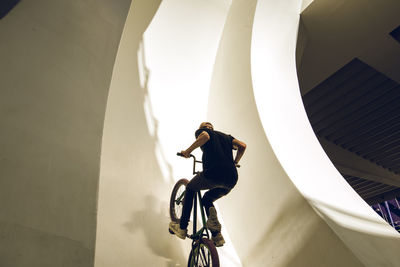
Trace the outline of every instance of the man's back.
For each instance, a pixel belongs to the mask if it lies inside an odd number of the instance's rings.
[[[224,180],[229,179],[229,182],[236,182],[237,177],[237,173],[233,158],[232,149],[232,141],[235,139],[230,135],[209,129],[198,129],[195,134],[196,138],[204,131],[207,132],[210,137],[209,141],[202,146],[201,147],[203,154],[202,161],[203,159],[203,169],[205,176],[214,179],[222,179]]]

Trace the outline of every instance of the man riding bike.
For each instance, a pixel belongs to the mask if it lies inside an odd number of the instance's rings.
[[[187,229],[192,208],[194,195],[197,191],[209,189],[203,196],[203,204],[206,210],[208,219],[206,225],[212,234],[212,239],[217,247],[222,246],[225,242],[221,232],[221,225],[218,220],[216,211],[213,202],[229,193],[236,184],[238,179],[236,166],[242,157],[246,148],[246,144],[236,139],[230,135],[214,130],[212,124],[208,122],[203,122],[195,133],[196,141],[187,149],[180,152],[186,158],[190,157],[190,153],[197,148],[200,147],[203,152],[202,160],[203,164],[203,171],[193,177],[187,185],[184,198],[182,215],[179,223],[175,222],[170,222],[169,229],[175,233],[180,239],[185,239],[187,234]],[[233,155],[232,150],[238,150],[233,160]]]

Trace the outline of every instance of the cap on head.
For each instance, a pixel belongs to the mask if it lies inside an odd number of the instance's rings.
[[[204,129],[204,128],[213,130],[213,125],[209,122],[202,122],[199,127],[199,129]]]

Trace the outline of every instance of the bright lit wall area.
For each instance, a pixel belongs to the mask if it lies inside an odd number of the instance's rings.
[[[208,93],[217,50],[229,7],[230,1],[179,1],[173,0],[155,1],[144,0],[132,2],[116,60],[108,101],[103,138],[96,250],[96,266],[185,266],[191,246],[190,240],[181,241],[168,233],[169,213],[169,197],[175,182],[182,177],[192,178],[192,161],[176,157],[176,153],[188,147],[194,140],[194,132],[202,121],[206,120]],[[240,262],[230,244],[220,251],[221,263],[227,266],[240,266]],[[201,156],[197,150],[197,156]]]

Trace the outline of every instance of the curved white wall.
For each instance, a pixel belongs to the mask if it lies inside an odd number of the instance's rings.
[[[180,240],[168,234],[168,202],[171,189],[175,181],[191,172],[191,163],[175,156],[176,151],[186,148],[194,139],[193,132],[202,120],[212,121],[217,129],[228,132],[249,145],[242,162],[239,181],[235,189],[218,203],[228,243],[223,249],[218,249],[223,266],[394,266],[399,260],[395,250],[399,235],[381,219],[356,195],[330,163],[313,134],[302,105],[295,69],[295,46],[301,1],[243,0],[226,1],[184,0],[137,0],[132,3],[116,61],[108,102],[104,130],[101,165],[96,253],[96,266],[184,266],[190,249],[190,242]]]
[[[93,266],[94,258],[97,198],[102,134],[106,102],[115,58],[130,0],[110,1],[106,0],[90,1],[39,0],[35,1],[20,1],[10,13],[0,20],[0,267]]]
[[[239,183],[231,195],[220,201],[222,213],[225,221],[229,222],[229,232],[244,266],[362,266],[359,261],[316,213],[295,187],[278,160],[264,131],[253,95],[252,68],[252,61],[266,51],[273,54],[278,58],[286,55],[276,54],[281,47],[289,53],[293,52],[286,48],[292,39],[295,41],[296,31],[292,33],[283,28],[289,24],[295,29],[299,14],[299,2],[291,1],[281,2],[273,1],[269,2],[243,1],[238,0],[233,2],[225,27],[216,61],[208,108],[208,116],[218,129],[231,132],[235,136],[249,144],[240,171]],[[268,45],[259,51],[254,51],[252,36],[259,32],[253,30],[263,17],[274,18],[283,18],[283,20],[269,25],[281,30],[280,34],[288,36],[287,42],[276,43],[279,39],[274,35],[265,35],[269,42],[276,49],[268,50]],[[259,8],[264,2],[272,6],[277,5],[282,8],[259,16],[253,21],[254,13],[259,14]],[[269,76],[268,69],[261,69],[263,76]],[[275,92],[276,87],[262,88]],[[270,116],[280,116],[275,110]],[[286,124],[295,123],[287,119]],[[289,14],[289,19],[282,15]],[[272,98],[268,101],[279,101]],[[275,68],[281,67],[278,63]],[[285,76],[284,72],[278,75]]]
[[[312,206],[324,219],[344,243],[365,266],[395,266],[399,263],[400,257],[395,248],[399,245],[400,235],[372,210],[351,188],[345,181],[329,160],[315,137],[307,118],[301,99],[296,75],[295,54],[296,35],[298,26],[298,2],[293,0],[284,3],[266,0],[259,2],[255,19],[252,48],[252,68],[253,82],[257,104],[264,129],[277,157],[290,178],[302,194]]]

